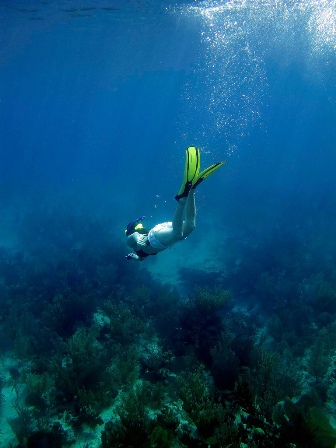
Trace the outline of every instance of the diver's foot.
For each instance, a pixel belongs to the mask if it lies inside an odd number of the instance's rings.
[[[182,197],[178,199],[177,200],[177,196],[175,196],[175,198],[178,202],[180,204],[184,206],[185,205],[187,201],[187,197]]]
[[[185,185],[185,187],[182,194],[179,194],[175,196],[175,199],[179,202],[184,201],[184,203],[185,203],[189,193],[191,191],[192,185],[190,182],[189,185]]]

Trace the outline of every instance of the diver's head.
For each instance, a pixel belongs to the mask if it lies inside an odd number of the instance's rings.
[[[143,220],[147,217],[143,216],[129,223],[125,231],[126,236],[129,236],[135,232],[137,232],[141,234],[148,234],[148,230],[145,228],[141,222]]]

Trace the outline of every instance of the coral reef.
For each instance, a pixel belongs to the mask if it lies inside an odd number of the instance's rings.
[[[63,210],[50,210],[50,216],[43,210],[44,224],[40,214],[28,216],[26,224],[18,233],[23,248],[15,253],[3,249],[0,254],[0,269],[2,304],[0,315],[1,355],[12,360],[3,370],[0,388],[9,392],[15,414],[7,419],[13,435],[12,447],[71,446],[88,431],[102,447],[234,447],[333,448],[336,440],[332,417],[335,406],[335,374],[336,326],[334,253],[328,249],[328,264],[324,259],[322,241],[303,244],[301,239],[296,239],[286,226],[260,238],[257,230],[252,243],[247,233],[227,240],[229,253],[225,273],[212,272],[182,268],[181,279],[189,289],[188,297],[180,297],[174,288],[153,280],[146,268],[128,264],[112,255],[120,249],[102,224],[79,215]],[[310,263],[314,253],[320,265]],[[336,247],[336,239],[329,235],[332,247]],[[307,240],[310,230],[305,229]]]

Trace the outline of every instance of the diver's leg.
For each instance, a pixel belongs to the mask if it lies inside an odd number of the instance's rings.
[[[185,207],[187,202],[187,198],[180,198],[177,204],[177,206],[173,219],[172,223],[173,231],[173,237],[176,241],[177,240],[183,239],[183,216]]]
[[[160,243],[164,245],[169,246],[184,238],[183,233],[183,218],[185,206],[187,201],[187,197],[184,197],[179,199],[177,203],[177,207],[174,215],[171,227],[166,227],[155,232],[155,236]]]
[[[183,233],[183,238],[185,238],[190,235],[191,232],[195,229],[196,225],[196,215],[195,194],[195,190],[192,189],[189,193],[187,199],[186,203],[185,220],[182,231]]]

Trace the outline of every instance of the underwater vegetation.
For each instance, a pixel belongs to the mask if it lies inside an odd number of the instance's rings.
[[[192,286],[187,297],[181,297],[176,290],[155,280],[143,265],[126,263],[121,255],[124,251],[111,236],[104,220],[93,219],[78,212],[51,208],[47,211],[32,212],[16,227],[20,248],[15,251],[2,249],[0,253],[0,290],[1,294],[0,323],[2,374],[0,381],[0,411],[13,433],[12,448],[73,446],[81,443],[82,433],[91,431],[95,438],[91,446],[112,447],[271,447],[334,448],[336,440],[332,417],[335,408],[336,342],[336,232],[323,233],[329,242],[327,247],[320,231],[318,239],[311,237],[312,226],[302,227],[298,239],[284,223],[261,237],[251,231],[249,238],[238,233],[227,242],[228,260],[225,273],[214,278],[214,273],[190,268],[181,270],[181,279]],[[8,419],[3,406],[4,397],[9,392],[13,413]]]

